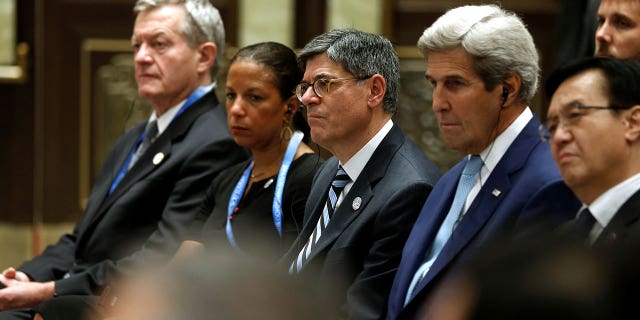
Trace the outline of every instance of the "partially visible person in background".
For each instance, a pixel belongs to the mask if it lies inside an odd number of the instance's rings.
[[[593,55],[595,48],[595,44],[594,37],[598,26],[597,17],[597,11],[600,4],[600,0],[585,0],[581,1],[569,0],[559,0],[558,3],[559,8],[556,20],[555,38],[556,54],[554,66],[561,66],[574,59]]]
[[[214,180],[209,189],[198,219],[204,221],[204,227],[200,233],[200,240],[217,248],[223,243],[240,252],[251,255],[270,254],[273,261],[286,252],[301,230],[305,204],[315,172],[323,161],[304,141],[309,141],[309,128],[293,90],[302,78],[302,72],[298,66],[295,53],[284,45],[272,42],[264,42],[242,48],[231,60],[226,83],[226,106],[230,130],[236,142],[250,150],[252,155],[251,159],[227,169]]]
[[[266,320],[317,320],[336,319],[336,314],[318,304],[314,289],[290,276],[280,268],[275,267],[271,261],[258,258],[239,257],[235,254],[206,251],[196,255],[186,256],[181,260],[165,269],[145,271],[134,279],[118,289],[119,302],[106,316],[110,319],[129,320],[152,319],[177,319],[200,320],[216,319],[235,320],[257,319]],[[105,319],[105,314],[88,314],[84,319],[101,320]]]
[[[597,19],[598,27],[595,36],[595,42],[596,46],[595,53],[596,56],[604,56],[625,59],[640,60],[640,0],[601,0],[597,13]]]
[[[4,271],[0,279],[5,288],[0,290],[0,310],[21,309],[0,313],[0,319],[32,319],[33,308],[44,301],[55,301],[54,297],[70,295],[96,295],[119,278],[142,265],[165,264],[188,234],[192,223],[203,200],[207,186],[220,171],[247,158],[246,152],[234,143],[229,133],[224,109],[220,107],[213,91],[213,80],[211,72],[215,67],[224,45],[224,27],[218,11],[208,0],[139,0],[135,5],[136,18],[131,41],[134,52],[135,73],[139,96],[149,102],[154,110],[148,121],[134,127],[119,140],[107,157],[94,185],[84,213],[71,234],[63,235],[56,244],[50,246],[40,255],[16,269],[10,267]]]
[[[631,309],[626,309],[622,306],[635,295],[620,280],[625,279],[638,283],[638,273],[622,272],[625,268],[621,263],[629,263],[614,256],[609,253],[589,250],[582,245],[572,241],[559,241],[547,233],[546,237],[513,239],[503,239],[481,249],[475,257],[447,279],[433,299],[432,308],[418,315],[416,319],[445,319],[452,320],[511,319],[534,320],[540,319],[565,320],[631,319],[636,317],[624,317]],[[640,259],[633,254],[635,262],[629,265],[639,266]],[[623,299],[623,293],[630,296]]]

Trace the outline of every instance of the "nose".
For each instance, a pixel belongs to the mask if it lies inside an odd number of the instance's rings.
[[[435,86],[433,87],[432,98],[432,108],[434,112],[439,112],[447,110],[449,107],[447,100],[445,96],[445,95],[440,88],[442,86]]]
[[[557,144],[559,145],[564,144],[570,141],[573,137],[571,132],[567,126],[563,123],[558,123],[557,127],[553,133],[551,135],[550,140],[553,144]]]
[[[135,53],[134,59],[136,63],[150,63],[152,60],[152,56],[151,58],[150,52],[147,45],[143,43],[138,47]]]
[[[313,86],[309,86],[303,94],[302,97],[301,102],[307,107],[317,104],[318,104],[320,99],[315,92],[313,88]]]
[[[231,101],[227,101],[228,109],[229,116],[240,117],[245,115],[245,110],[244,108],[242,99],[239,97],[237,97]]]
[[[595,38],[597,42],[602,43],[610,43],[612,39],[610,31],[610,27],[607,21],[605,21],[597,28]]]

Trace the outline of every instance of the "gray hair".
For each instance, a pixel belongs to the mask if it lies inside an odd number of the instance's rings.
[[[428,28],[424,32],[418,42],[418,47],[427,58],[430,52],[447,51],[461,46],[472,56],[473,68],[483,81],[486,88],[491,89],[515,72],[522,78],[522,83],[518,98],[522,101],[529,103],[537,91],[539,79],[538,55],[532,37],[521,19],[513,13],[502,9],[496,5],[481,5],[479,6],[463,6],[449,10]]]
[[[217,73],[219,60],[221,59],[224,50],[225,38],[225,32],[223,22],[218,9],[213,6],[209,0],[138,0],[134,6],[133,12],[137,14],[148,11],[167,5],[181,5],[184,9],[187,17],[180,27],[180,31],[190,47],[194,48],[203,43],[208,42],[213,42],[217,48],[217,53],[212,72],[213,76]]]
[[[382,36],[351,29],[335,29],[311,39],[300,52],[298,56],[298,62],[302,70],[306,69],[307,60],[317,55],[325,53],[334,62],[340,65],[355,77],[363,77],[378,74],[384,77],[387,86],[383,102],[383,110],[392,115],[396,113],[397,109],[396,105],[398,97],[399,83],[399,59],[390,41]]]

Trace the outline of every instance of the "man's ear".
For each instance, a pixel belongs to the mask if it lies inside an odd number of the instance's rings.
[[[199,45],[198,50],[200,55],[197,69],[198,73],[208,72],[214,64],[216,58],[217,52],[217,47],[214,43],[210,42],[206,42]]]
[[[629,142],[634,142],[640,140],[640,105],[635,105],[629,109],[625,117],[625,122],[627,126],[627,129],[625,133],[625,138]]]
[[[385,93],[386,93],[386,82],[383,76],[379,74],[374,74],[371,78],[371,89],[370,94],[368,100],[369,107],[382,106]]]
[[[517,73],[513,73],[504,80],[502,84],[501,99],[501,104],[502,108],[507,107],[517,101],[519,92],[522,84],[522,79]]]

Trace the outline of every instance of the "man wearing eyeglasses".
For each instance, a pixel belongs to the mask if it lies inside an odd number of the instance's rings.
[[[564,183],[552,159],[548,145],[539,139],[538,131],[539,122],[528,106],[537,89],[539,68],[537,51],[531,36],[522,21],[513,13],[506,11],[495,5],[457,7],[447,12],[425,31],[417,43],[426,59],[426,77],[433,89],[433,109],[446,145],[464,155],[464,159],[442,177],[427,199],[406,243],[390,296],[387,319],[432,319],[434,299],[459,268],[473,259],[479,250],[500,238],[510,239],[532,233],[531,228],[551,228],[570,219],[572,210],[578,210],[578,202]]]
[[[342,319],[379,319],[384,317],[388,295],[404,242],[421,207],[440,174],[438,169],[415,144],[411,142],[391,120],[396,111],[399,84],[398,57],[389,40],[381,36],[350,29],[338,29],[313,38],[300,52],[298,59],[304,71],[303,80],[296,89],[296,94],[307,110],[312,139],[333,154],[317,173],[306,205],[304,225],[297,240],[282,260],[291,274],[301,278],[317,289],[322,302],[338,309]]]
[[[547,94],[552,97],[545,127],[541,127],[541,135],[550,141],[552,154],[565,181],[583,204],[574,221],[562,229],[594,246],[604,246],[640,238],[640,170],[640,90],[636,87],[640,81],[640,62],[618,60],[606,58],[589,58],[574,63],[554,72],[547,83]]]

